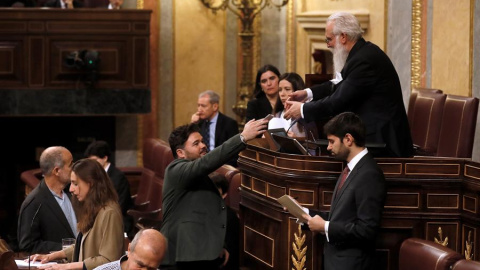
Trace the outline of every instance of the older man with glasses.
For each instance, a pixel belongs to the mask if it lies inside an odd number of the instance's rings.
[[[359,115],[366,126],[367,132],[366,143],[381,146],[370,150],[375,156],[388,157],[410,157],[413,153],[413,146],[406,112],[403,100],[401,87],[397,72],[389,58],[379,47],[372,43],[364,40],[362,36],[363,31],[358,21],[354,15],[344,12],[339,12],[330,16],[327,21],[325,41],[333,53],[335,76],[332,80],[305,90],[293,92],[286,104],[285,119],[293,119],[303,118],[308,122],[332,117],[346,111],[350,111]],[[312,102],[302,103],[312,98]]]

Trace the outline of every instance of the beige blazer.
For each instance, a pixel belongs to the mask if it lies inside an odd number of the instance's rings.
[[[102,209],[98,213],[93,226],[90,230],[83,235],[80,248],[79,261],[83,261],[87,269],[91,270],[100,265],[117,260],[124,254],[124,239],[122,215],[119,207],[117,203],[112,203],[107,205]],[[68,262],[72,262],[75,244],[65,250]]]

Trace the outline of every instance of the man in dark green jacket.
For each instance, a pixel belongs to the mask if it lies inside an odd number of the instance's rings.
[[[214,269],[228,261],[229,254],[225,246],[226,220],[226,206],[217,188],[208,175],[236,155],[246,147],[246,142],[261,134],[269,121],[261,119],[256,121],[251,121],[246,124],[241,134],[234,136],[207,154],[207,150],[197,125],[191,124],[178,127],[170,135],[169,141],[175,160],[166,168],[165,179],[162,193],[163,197],[163,222],[161,231],[167,239],[168,245],[167,253],[162,262],[162,269]]]

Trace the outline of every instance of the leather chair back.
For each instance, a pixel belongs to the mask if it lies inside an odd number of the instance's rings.
[[[454,263],[463,258],[460,254],[448,248],[434,242],[416,238],[407,238],[402,244],[400,248],[399,259],[399,270],[450,270]]]
[[[430,91],[417,91],[417,96],[413,106],[409,120],[411,121],[410,126],[413,143],[420,148],[421,152],[415,154],[426,155],[435,155],[437,150],[439,134],[441,126],[444,106],[446,98],[446,95],[441,93]]]
[[[18,268],[15,262],[14,257],[14,253],[8,245],[5,240],[1,239],[0,240],[0,269],[5,270],[17,270]]]
[[[441,94],[444,92],[443,91],[439,89],[427,88],[414,88],[411,93],[410,96],[409,101],[407,114],[410,127],[412,127],[411,117],[413,116],[414,105],[415,105],[418,94],[418,93],[422,92],[423,93],[437,93]]]
[[[476,270],[480,269],[480,262],[469,260],[459,260],[453,265],[452,270]]]
[[[151,192],[153,180],[155,176],[154,172],[150,170],[145,168],[142,173],[139,183],[138,189],[134,201],[134,208],[138,208],[145,204],[145,203],[149,202],[150,190]]]
[[[473,144],[474,140],[479,99],[474,97],[468,97],[451,95],[447,95],[443,112],[442,121],[442,125],[440,131],[437,156],[446,157],[471,158],[473,149]]]
[[[22,172],[20,176],[21,181],[25,183],[25,196],[26,196],[39,184],[43,177],[40,167],[36,169],[33,169]]]
[[[239,189],[241,177],[241,174],[239,170],[231,165],[225,164],[216,170],[216,172],[225,176],[229,183],[229,187],[227,195],[225,199],[225,203],[232,209],[237,212],[239,211],[239,202],[240,200]]]

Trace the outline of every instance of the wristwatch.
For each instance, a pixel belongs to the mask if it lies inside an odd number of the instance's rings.
[[[240,140],[243,142],[241,143],[247,144],[245,137],[241,134],[240,135]]]

